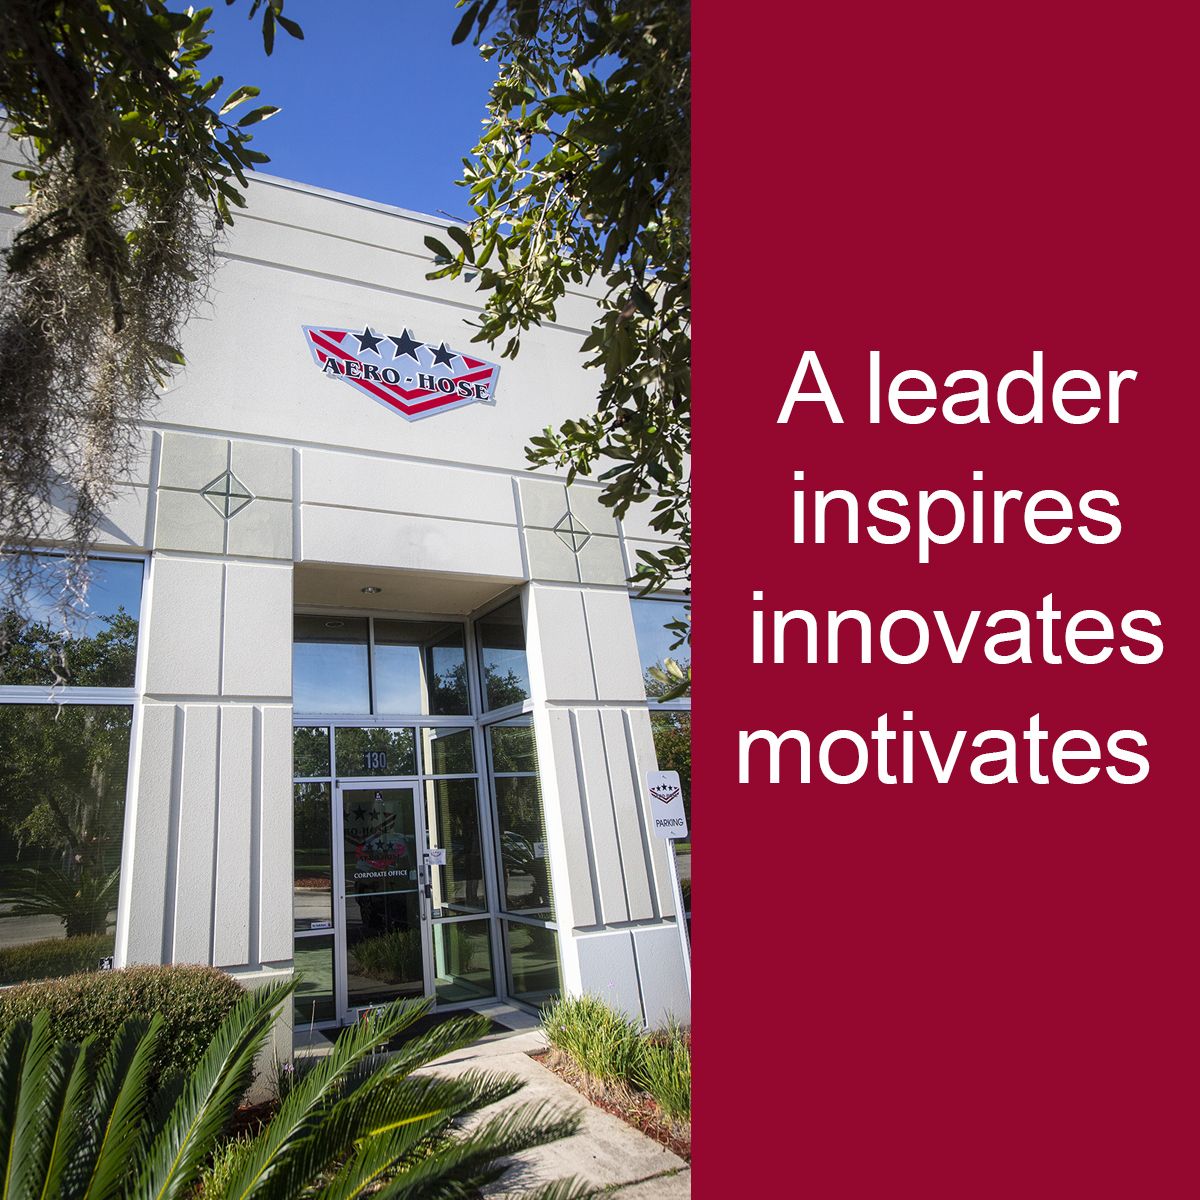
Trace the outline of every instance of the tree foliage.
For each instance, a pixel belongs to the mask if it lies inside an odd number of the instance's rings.
[[[531,465],[565,468],[569,476],[599,474],[603,501],[620,518],[634,502],[651,504],[653,528],[681,543],[659,552],[641,551],[635,577],[648,591],[688,576],[690,564],[690,274],[690,25],[688,0],[507,0],[501,17],[499,0],[458,0],[464,12],[454,39],[491,36],[481,53],[500,62],[482,135],[464,169],[474,218],[467,230],[448,229],[453,246],[431,237],[426,244],[445,261],[430,277],[472,277],[488,295],[476,341],[503,342],[503,356],[517,355],[523,330],[556,318],[567,291],[601,285],[600,309],[582,346],[587,364],[600,372],[597,409],[534,437],[527,452]]]
[[[234,112],[258,91],[249,85],[225,91],[221,77],[205,79],[200,63],[211,50],[206,22],[212,10],[176,12],[161,0],[6,0],[0,7],[0,101],[26,164],[17,174],[29,188],[23,223],[3,258],[6,272],[0,306],[0,540],[22,547],[41,537],[64,538],[82,550],[136,447],[136,422],[146,414],[169,371],[184,360],[178,348],[180,330],[203,297],[219,227],[231,222],[230,205],[241,205],[247,172],[267,156],[250,148],[252,126],[277,111],[268,105]],[[264,39],[269,53],[277,24],[299,37],[299,27],[282,15],[283,0],[251,0],[250,15],[262,10]],[[20,589],[22,575],[10,571],[5,583],[10,593]]]

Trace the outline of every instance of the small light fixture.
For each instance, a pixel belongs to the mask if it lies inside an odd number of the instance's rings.
[[[343,628],[346,623],[342,620],[338,619],[329,619],[324,622],[324,626],[329,629],[336,629]]]
[[[377,586],[365,586],[361,588],[361,593],[368,595],[372,595],[380,593],[383,589]]]

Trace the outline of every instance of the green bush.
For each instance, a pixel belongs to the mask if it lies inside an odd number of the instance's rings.
[[[66,938],[51,938],[0,949],[0,985],[55,978],[83,971],[97,970],[101,959],[113,953],[113,936],[110,932]]]
[[[546,1007],[542,1012],[543,1028],[552,1048],[570,1057],[585,1074],[602,1082],[628,1084],[632,1079],[641,1055],[641,1041],[639,1024],[594,996],[584,995],[576,997],[563,997]]]
[[[234,978],[212,967],[178,965],[170,966],[135,966],[120,970],[77,974],[57,980],[19,985],[0,991],[0,1032],[20,1019],[29,1020],[42,1009],[49,1014],[51,1028],[58,1037],[76,1043],[94,1034],[102,1045],[107,1045],[124,1022],[132,1016],[148,1020],[157,1013],[162,1015],[164,1027],[155,1052],[154,1069],[157,1078],[194,1068],[217,1029],[245,992]]]
[[[690,1121],[691,1076],[691,1055],[690,1036],[673,1022],[664,1033],[650,1035],[643,1040],[641,1058],[634,1075],[634,1082],[652,1096],[666,1115],[680,1121]]]
[[[422,969],[422,949],[419,930],[394,929],[386,933],[358,942],[350,948],[350,954],[357,966],[357,973],[391,984],[420,980]]]

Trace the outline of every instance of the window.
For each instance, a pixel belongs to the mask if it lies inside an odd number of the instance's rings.
[[[687,620],[690,606],[687,602],[658,599],[634,598],[631,602],[647,696],[650,702],[650,712],[658,769],[678,771],[682,788],[682,797],[689,830],[689,840],[673,842],[685,915],[690,928],[691,912],[691,820],[690,793],[691,731],[690,697],[687,693],[665,702],[657,699],[670,689],[670,683],[651,674],[651,668],[660,670],[668,657],[685,669],[690,665],[690,646],[686,643],[672,648],[680,636],[679,629],[667,627]]]
[[[295,619],[293,664],[293,695],[295,711],[337,714],[370,714],[369,651],[368,625],[365,618],[328,618],[298,615]]]
[[[477,622],[477,628],[485,710],[491,711],[520,703],[529,698],[530,693],[525,640],[520,599],[513,599]]]
[[[0,683],[6,688],[0,701],[0,984],[59,976],[111,963],[120,877],[143,567],[135,560],[94,558],[88,565],[85,601],[68,606],[62,602],[68,569],[64,558],[43,554],[32,561],[32,574],[22,611],[4,610],[5,640],[0,655]],[[11,561],[0,560],[0,575],[11,569]]]
[[[510,996],[538,1005],[557,994],[559,987],[557,938],[542,799],[537,773],[535,740],[530,716],[523,716],[488,726],[487,735],[493,788],[500,883],[501,920]]]
[[[632,598],[631,603],[642,670],[648,697],[661,696],[668,686],[651,674],[651,669],[661,670],[665,661],[669,658],[685,670],[690,664],[690,647],[686,641],[682,645],[674,646],[680,639],[680,631],[670,627],[673,623],[686,622],[690,606],[688,602],[656,599]]]
[[[333,715],[394,714],[448,716],[471,714],[464,625],[457,623],[296,614],[294,629],[293,668],[293,700],[295,711]]]
[[[691,714],[687,711],[655,711],[651,708],[651,719],[658,769],[678,771],[680,779],[684,812],[688,824],[689,836],[687,840],[673,840],[677,869],[686,917],[690,928],[691,910],[691,842],[692,816],[690,802],[691,728]]]

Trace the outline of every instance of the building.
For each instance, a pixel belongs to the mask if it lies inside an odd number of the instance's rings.
[[[688,987],[670,845],[651,835],[645,773],[656,766],[654,730],[687,743],[686,704],[650,717],[643,673],[671,644],[662,628],[680,599],[634,600],[625,584],[636,549],[654,537],[642,515],[618,525],[598,502],[596,486],[525,472],[523,447],[532,433],[587,410],[593,381],[581,367],[580,334],[590,323],[588,295],[570,294],[553,325],[531,332],[514,362],[469,343],[479,296],[470,284],[426,281],[434,219],[280,180],[260,178],[223,247],[212,304],[186,329],[187,361],[144,430],[139,464],[99,528],[88,615],[77,630],[70,686],[54,690],[45,670],[47,610],[21,614],[0,685],[0,751],[8,754],[0,805],[0,983],[113,963],[209,962],[250,983],[302,970],[295,1017],[304,1026],[351,1022],[362,1008],[401,995],[430,995],[442,1006],[498,1002],[535,1007],[559,990],[599,992],[650,1024],[687,1013]],[[56,879],[75,897],[22,904],[13,895]],[[40,564],[49,597],[60,565],[50,546]],[[8,205],[20,199],[4,167]]]

